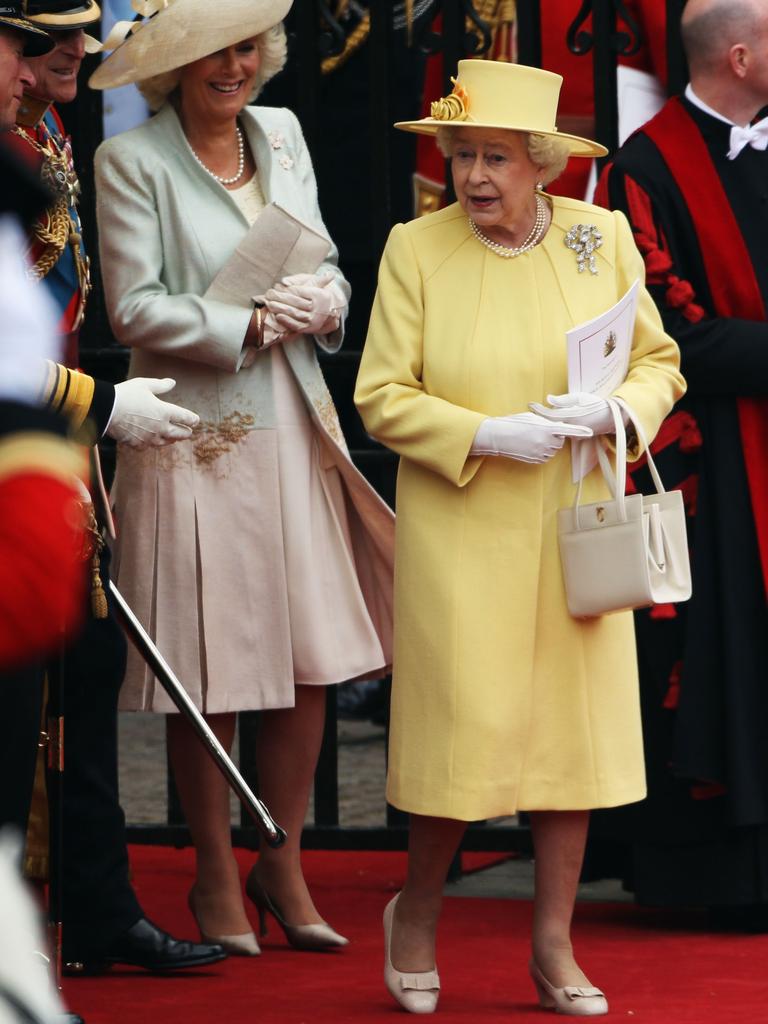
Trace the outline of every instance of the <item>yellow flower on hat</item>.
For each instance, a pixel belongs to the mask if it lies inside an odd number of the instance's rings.
[[[467,92],[452,76],[451,81],[455,86],[451,94],[431,103],[430,114],[433,119],[444,121],[450,121],[465,120],[469,110],[469,97]]]

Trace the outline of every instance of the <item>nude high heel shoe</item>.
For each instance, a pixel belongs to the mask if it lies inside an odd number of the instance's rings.
[[[325,951],[346,946],[350,941],[335,931],[332,927],[325,922],[301,925],[288,923],[282,916],[267,892],[256,878],[253,868],[246,881],[245,892],[257,908],[260,924],[260,934],[263,938],[267,934],[266,915],[270,913],[282,929],[290,945],[298,950],[309,951]]]
[[[425,972],[404,973],[397,970],[392,965],[390,951],[394,910],[399,893],[387,905],[384,911],[383,920],[385,948],[384,969],[384,979],[386,987],[397,1003],[407,1011],[416,1014],[427,1014],[435,1012],[439,996],[440,980],[436,969]]]
[[[196,896],[194,886],[188,893],[188,906],[198,926],[202,941],[208,943],[219,944],[229,955],[244,956],[258,956],[261,952],[257,939],[253,931],[239,934],[214,936],[206,932],[203,928],[196,907]]]
[[[594,987],[567,986],[556,989],[543,975],[533,959],[529,964],[529,971],[537,991],[540,1004],[543,1008],[552,1009],[561,1014],[582,1016],[595,1015],[605,1015],[608,1011],[608,1003],[602,991]]]

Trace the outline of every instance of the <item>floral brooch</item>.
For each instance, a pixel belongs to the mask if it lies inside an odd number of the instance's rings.
[[[583,273],[587,265],[592,275],[597,275],[598,271],[596,263],[595,251],[603,245],[603,238],[601,233],[595,225],[589,224],[577,224],[570,228],[564,238],[564,244],[576,253],[577,268],[579,273]]]
[[[276,151],[282,149],[285,141],[283,135],[275,131],[271,131],[267,133],[267,138],[272,149]],[[294,165],[294,160],[289,154],[283,154],[278,158],[278,162],[283,169],[288,170],[292,169]]]

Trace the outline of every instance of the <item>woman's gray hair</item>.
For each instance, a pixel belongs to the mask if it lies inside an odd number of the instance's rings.
[[[279,72],[285,66],[287,55],[287,47],[286,34],[283,24],[279,23],[256,37],[256,42],[259,50],[261,61],[254,88],[248,99],[249,104],[256,98],[266,82]],[[183,65],[168,72],[154,76],[137,83],[139,89],[152,111],[158,111],[178,86]]]
[[[541,168],[540,179],[545,186],[551,182],[561,174],[565,167],[571,154],[570,147],[566,141],[553,136],[532,133],[518,132],[526,137],[528,152],[530,158],[533,163]],[[455,128],[446,125],[438,128],[436,135],[436,143],[441,152],[446,158],[450,158],[452,147],[452,139]]]

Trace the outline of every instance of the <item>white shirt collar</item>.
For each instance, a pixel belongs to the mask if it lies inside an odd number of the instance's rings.
[[[714,118],[732,127],[736,123],[727,118],[709,106],[696,95],[690,83],[685,88],[685,97],[695,106]]]

